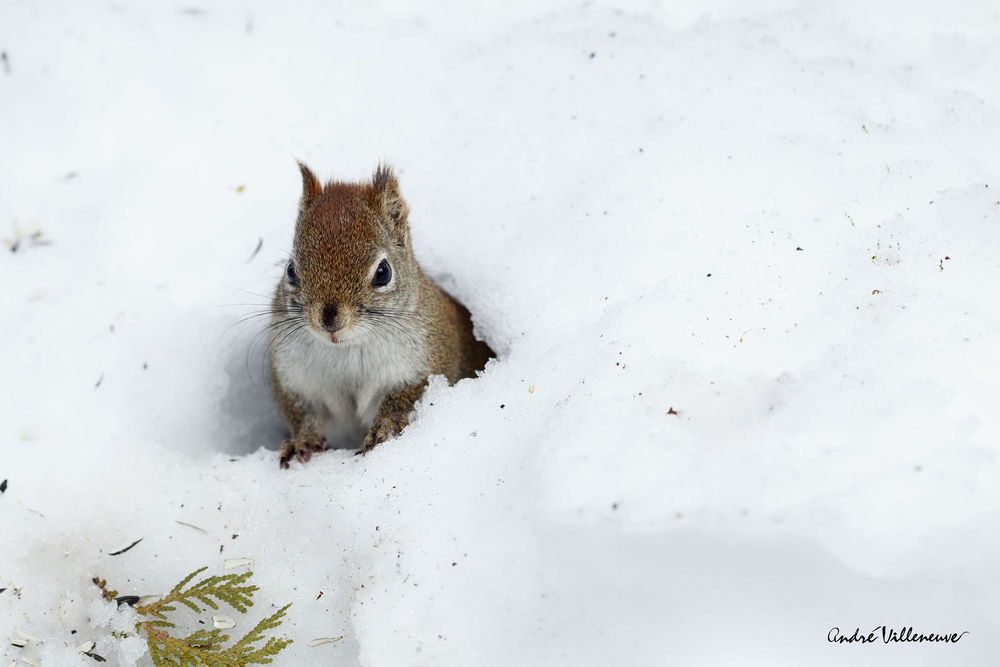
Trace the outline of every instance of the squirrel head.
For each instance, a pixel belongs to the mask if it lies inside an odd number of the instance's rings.
[[[391,167],[380,164],[370,182],[354,183],[330,182],[322,185],[308,167],[299,162],[303,185],[292,252],[278,291],[278,298],[288,314],[300,314],[313,332],[332,343],[348,343],[379,335],[385,328],[397,326],[400,319],[415,315],[420,286],[420,269],[412,253],[407,217],[409,211]]]

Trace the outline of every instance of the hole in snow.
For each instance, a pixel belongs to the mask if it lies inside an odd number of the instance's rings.
[[[237,455],[249,454],[263,447],[277,451],[287,431],[272,398],[268,384],[266,346],[256,345],[251,347],[247,336],[227,346],[229,353],[225,368],[229,383],[221,401],[220,409],[223,426],[223,451]]]
[[[229,352],[225,367],[228,383],[220,404],[221,449],[227,453],[238,455],[249,454],[261,448],[278,451],[289,432],[278,411],[269,386],[269,365],[266,336],[256,336],[257,331],[244,330],[226,348]],[[356,449],[361,443],[367,428],[361,433],[343,433],[338,431],[335,424],[329,422],[326,429],[330,448]],[[484,356],[476,367],[476,371],[482,371],[487,361],[499,355],[484,342],[480,354],[489,349],[489,357]],[[479,338],[486,338],[478,330]]]

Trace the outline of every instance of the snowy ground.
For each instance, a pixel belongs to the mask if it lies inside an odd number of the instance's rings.
[[[0,633],[39,637],[25,652],[5,644],[0,659],[39,658],[44,665],[95,664],[66,646],[90,639],[111,664],[131,665],[140,645],[111,637],[130,621],[97,601],[96,574],[124,593],[161,594],[192,569],[250,556],[260,590],[252,621],[292,601],[282,633],[294,639],[279,665],[993,665],[1000,661],[1000,483],[1000,350],[1000,12],[995,3],[737,1],[517,6],[297,3],[5,2],[0,5],[0,238],[23,237],[16,253],[0,251],[0,481]],[[397,165],[424,267],[467,304],[498,357],[480,379],[430,389],[405,435],[362,458],[338,450],[280,472],[275,450],[283,434],[264,384],[262,346],[249,344],[262,323],[239,319],[267,302],[289,248],[299,186],[295,156],[325,177],[364,178],[381,158]],[[827,632],[883,625],[926,632],[970,632],[956,645],[833,645]],[[311,638],[339,636],[340,641],[308,648]]]

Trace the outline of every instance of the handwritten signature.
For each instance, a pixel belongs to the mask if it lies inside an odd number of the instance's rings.
[[[827,638],[829,643],[872,643],[880,641],[886,644],[893,643],[956,643],[969,633],[969,631],[926,634],[915,632],[912,626],[895,629],[880,624],[866,634],[857,627],[850,636],[841,631],[839,627],[833,627],[828,633]]]

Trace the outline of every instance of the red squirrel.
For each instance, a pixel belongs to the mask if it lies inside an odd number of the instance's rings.
[[[359,183],[329,182],[323,186],[305,164],[299,163],[303,184],[292,252],[274,296],[269,330],[270,384],[280,412],[291,433],[281,446],[280,465],[286,469],[293,458],[303,463],[327,446],[326,428],[360,442],[359,453],[364,453],[405,429],[416,400],[422,395],[430,375],[443,375],[450,384],[476,374],[494,354],[487,344],[475,338],[469,311],[426,276],[412,253],[407,206],[391,167],[379,166],[370,181]]]

